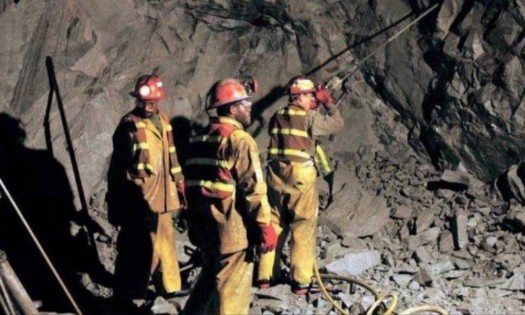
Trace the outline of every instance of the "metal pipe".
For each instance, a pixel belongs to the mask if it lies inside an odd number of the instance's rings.
[[[48,107],[47,111],[49,111],[50,105],[52,101],[52,96],[53,90],[56,95],[57,103],[66,141],[67,149],[72,164],[72,168],[79,196],[79,200],[81,204],[82,211],[87,220],[89,218],[88,207],[86,199],[76,158],[73,143],[71,137],[62,99],[60,94],[53,63],[52,58],[48,56],[46,58],[46,65],[48,73],[48,77],[51,88],[50,94],[48,98]],[[92,246],[95,246],[94,239],[90,232],[88,234],[89,240]]]
[[[337,84],[332,84],[331,89],[339,89],[338,85],[342,83],[346,79],[350,77],[355,74],[361,65],[369,59],[376,54],[388,44],[394,40],[407,30],[418,22],[433,11],[438,7],[440,3],[436,3],[420,15],[415,19],[400,30],[390,37],[384,42],[370,53],[360,60],[355,60],[349,63],[344,69],[349,69],[353,67],[357,67],[352,71],[348,72],[347,74],[342,77],[337,79]],[[329,80],[329,82],[333,80],[337,75]]]

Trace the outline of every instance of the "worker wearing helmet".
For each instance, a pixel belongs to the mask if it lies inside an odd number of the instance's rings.
[[[190,152],[185,164],[185,176],[189,207],[189,228],[190,240],[202,250],[203,266],[200,276],[184,308],[183,314],[249,314],[250,290],[253,277],[253,255],[254,245],[259,245],[261,252],[273,251],[278,240],[273,228],[270,224],[270,210],[267,198],[267,188],[263,176],[256,141],[243,129],[251,124],[251,103],[244,87],[235,79],[225,79],[217,83],[212,89],[212,98],[211,107],[216,109],[218,117],[210,117],[210,123],[202,133],[190,139]]]
[[[315,137],[337,133],[343,128],[344,123],[338,109],[334,107],[334,100],[327,89],[317,87],[313,81],[303,78],[296,78],[289,87],[289,104],[276,112],[269,123],[270,143],[268,151],[267,183],[269,188],[268,195],[272,210],[272,222],[279,236],[278,250],[286,238],[287,232],[291,230],[291,279],[292,291],[297,294],[305,294],[310,286],[314,272],[316,236],[318,212],[318,191],[316,185],[316,179],[318,171],[315,165],[316,148],[315,143]],[[262,288],[269,287],[272,280],[276,280],[279,272],[278,267],[280,263],[274,251],[261,256],[257,278],[258,286]],[[317,109],[319,104],[324,105],[329,114],[323,115]]]
[[[184,179],[177,158],[171,127],[167,115],[159,110],[159,102],[165,98],[165,89],[159,77],[155,75],[144,75],[137,80],[134,91],[129,93],[136,98],[135,108],[121,119],[113,137],[114,150],[108,173],[108,214],[110,222],[120,228],[117,243],[118,256],[116,261],[114,297],[118,303],[123,303],[133,308],[132,300],[136,305],[146,298],[148,283],[152,273],[162,268],[162,286],[159,291],[167,298],[177,296],[181,291],[181,283],[172,222],[172,213],[184,207],[183,190]]]

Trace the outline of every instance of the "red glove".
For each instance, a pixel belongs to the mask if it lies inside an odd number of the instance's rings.
[[[181,180],[177,182],[176,187],[178,193],[180,205],[182,207],[179,209],[183,210],[187,209],[188,205],[185,192],[185,182]]]
[[[260,224],[259,227],[260,227],[261,237],[261,253],[266,253],[275,250],[277,243],[278,238],[277,234],[275,230],[271,224],[264,225]]]
[[[329,90],[324,87],[322,87],[315,91],[315,96],[316,100],[326,106],[327,106],[331,107],[335,102],[335,101],[331,94]]]

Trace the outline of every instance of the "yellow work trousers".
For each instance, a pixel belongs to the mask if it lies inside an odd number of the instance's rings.
[[[291,275],[293,280],[302,284],[310,284],[314,271],[318,208],[318,193],[316,185],[317,171],[313,165],[302,163],[295,163],[271,161],[268,168],[267,179],[269,200],[272,207],[272,224],[279,235],[279,242],[277,251],[261,255],[258,268],[257,280],[266,280],[276,277],[280,268],[279,253],[281,251],[288,232],[291,232],[290,258],[291,262]]]
[[[221,255],[217,253],[214,254],[203,252],[203,268],[199,277],[184,308],[182,314],[249,314],[251,284],[253,275],[253,262],[249,261],[245,250],[234,253]]]
[[[181,290],[181,280],[175,242],[174,227],[173,228],[172,216],[170,212],[159,214],[157,229],[156,233],[150,233],[153,246],[153,254],[151,268],[151,274],[153,274],[160,264],[160,267],[162,271],[162,281],[163,287],[166,293],[170,293]]]
[[[148,284],[153,273],[160,267],[162,271],[162,289],[167,294],[181,289],[181,281],[175,242],[174,228],[172,224],[171,213],[158,214],[150,213],[146,217],[137,216],[130,219],[122,227],[117,240],[117,248],[118,254],[115,267],[115,276],[114,299],[121,301],[129,301],[133,299],[146,299]]]

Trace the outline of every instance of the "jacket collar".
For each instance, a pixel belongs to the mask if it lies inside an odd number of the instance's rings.
[[[215,119],[217,119],[216,122],[223,124],[229,124],[234,126],[240,129],[240,130],[244,130],[244,129],[241,123],[235,119],[230,117],[220,116]],[[212,122],[213,124],[213,121]]]
[[[135,108],[132,113],[137,117],[143,122],[146,124],[146,128],[156,135],[157,137],[162,138],[162,133],[166,127],[165,128],[165,123],[162,117],[159,112],[161,124],[163,130],[158,130],[158,128],[151,121],[151,120],[142,116],[137,108]]]
[[[308,112],[308,110],[306,110],[302,107],[294,103],[289,103],[287,107],[294,110],[298,110],[306,112]]]
[[[164,131],[165,133],[165,126],[163,121],[160,117],[161,127],[163,130],[159,130],[155,125],[150,119],[144,118],[143,121],[146,122],[146,128],[152,132],[157,136],[160,138],[162,138],[162,132]]]

